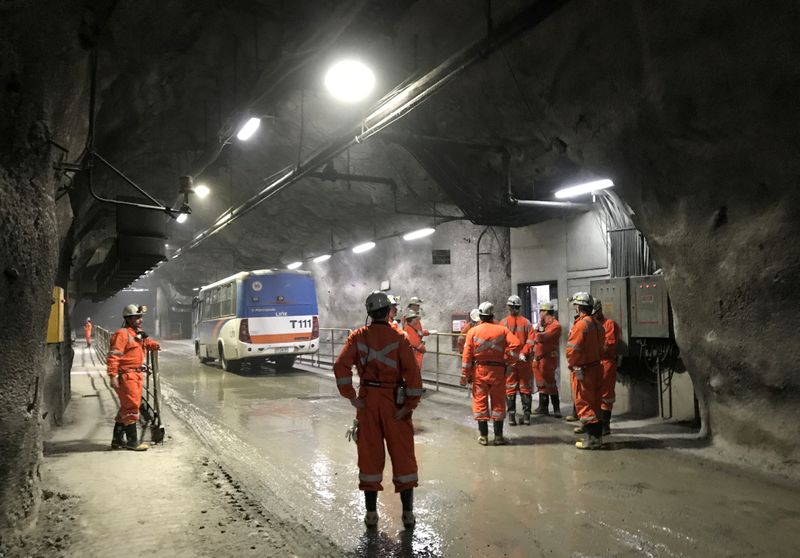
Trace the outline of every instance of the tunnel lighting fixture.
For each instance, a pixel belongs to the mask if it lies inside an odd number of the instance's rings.
[[[614,186],[614,182],[609,179],[603,179],[573,186],[562,189],[555,192],[555,197],[561,199],[575,197],[584,194],[591,193]]]
[[[191,289],[194,291],[198,291],[201,289],[198,287]]]
[[[356,60],[344,60],[334,64],[327,72],[324,79],[325,86],[334,98],[344,102],[353,103],[363,100],[372,92],[375,84],[375,76],[371,69],[361,62]]]
[[[376,244],[371,241],[364,243],[360,244],[352,248],[352,253],[361,253],[366,252],[374,248]]]
[[[295,261],[297,262],[293,262],[287,265],[287,267],[289,270],[293,270],[298,268],[302,266],[302,262],[300,261]]]
[[[403,235],[403,240],[410,241],[423,238],[431,235],[435,232],[435,228],[424,228],[410,232]]]
[[[315,263],[319,263],[324,262],[330,259],[332,255],[328,254],[324,254],[316,257],[312,260]]]
[[[164,244],[164,247],[168,249],[169,248],[169,244]]]
[[[236,137],[241,141],[246,141],[250,139],[258,129],[260,126],[261,119],[256,117],[252,117],[244,124],[238,132]]]
[[[179,223],[185,223],[188,218],[188,214],[184,213],[181,213],[177,216],[176,221]]]
[[[206,198],[210,193],[210,189],[204,184],[200,184],[194,187],[194,191],[195,195],[200,199]]]

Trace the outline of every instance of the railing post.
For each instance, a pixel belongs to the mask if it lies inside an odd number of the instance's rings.
[[[436,337],[436,366],[435,377],[436,391],[439,392],[440,372],[440,336],[437,332]]]

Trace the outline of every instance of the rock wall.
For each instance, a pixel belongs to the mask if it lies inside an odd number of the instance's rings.
[[[79,43],[81,11],[61,2],[38,2],[19,9],[4,11],[0,20],[0,79],[3,83],[0,106],[0,181],[0,313],[5,318],[0,333],[0,354],[4,355],[0,375],[0,536],[10,528],[24,526],[36,511],[38,500],[38,463],[41,453],[42,396],[46,358],[44,344],[58,257],[59,241],[55,208],[55,196],[61,177],[53,171],[52,164],[61,158],[62,152],[51,144],[50,140],[79,153],[85,130],[85,54]]]

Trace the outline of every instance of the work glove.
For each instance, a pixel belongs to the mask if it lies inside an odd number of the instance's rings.
[[[347,440],[352,442],[357,443],[359,428],[359,424],[357,419],[354,419],[352,425],[346,432],[345,436]]]
[[[520,354],[519,357],[519,361],[522,362],[526,362],[527,360],[527,358],[525,354]]]

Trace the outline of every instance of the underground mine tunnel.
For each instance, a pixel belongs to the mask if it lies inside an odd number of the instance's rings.
[[[2,103],[0,107],[0,311],[0,555],[111,556],[122,538],[130,554],[224,555],[629,556],[790,555],[798,505],[798,321],[800,126],[799,8],[796,3],[445,0],[40,2],[0,5]],[[406,410],[402,436],[413,436],[418,476],[401,472],[409,443],[386,461],[374,516],[369,501],[376,480],[356,453],[371,444],[367,418],[342,387],[388,361],[408,372]],[[599,301],[612,330],[613,395],[584,406],[588,374],[601,361],[578,361],[577,327],[604,328],[595,315],[572,321],[583,295]],[[397,308],[399,348],[416,358],[368,354],[345,374],[348,337],[370,321],[364,306],[372,292],[380,309]],[[529,322],[512,366],[508,340],[497,364],[462,350],[512,311]],[[493,370],[492,412],[476,410],[482,387],[460,385],[475,362]],[[129,433],[116,384],[120,378],[145,384]],[[484,444],[480,421],[502,422],[505,447]],[[360,387],[369,407],[380,382],[364,377]],[[354,445],[343,436],[359,415],[363,439]],[[544,350],[543,330],[555,318],[561,327]],[[143,360],[128,371],[124,353],[137,346]],[[611,434],[593,431],[606,410]],[[480,305],[474,332],[465,328]],[[583,435],[594,450],[575,447]]]

